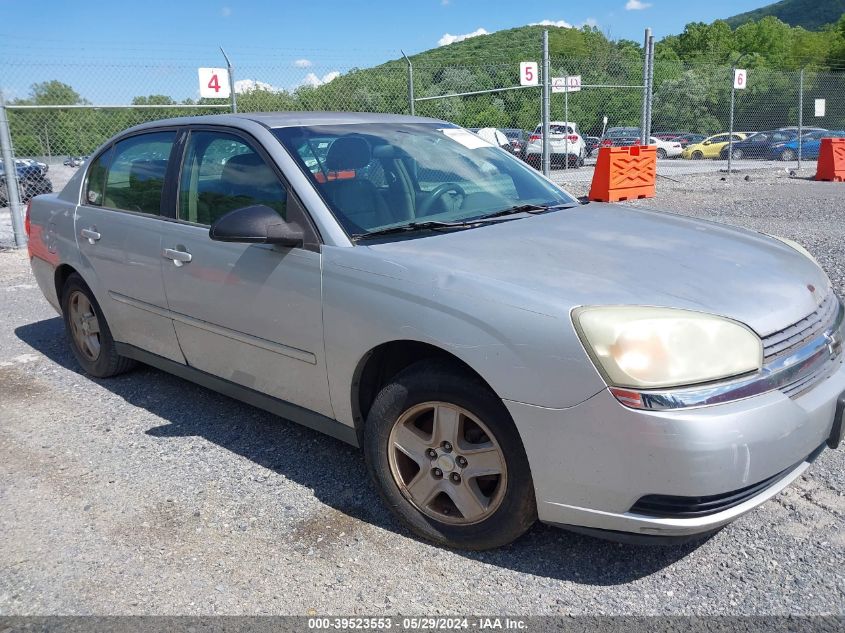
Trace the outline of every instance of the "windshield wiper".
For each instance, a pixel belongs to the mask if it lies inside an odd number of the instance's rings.
[[[478,223],[475,221],[468,221],[450,222],[438,221],[411,222],[406,224],[399,225],[352,235],[352,239],[359,239],[409,232],[414,231],[461,227],[465,227]]]
[[[490,223],[504,216],[522,213],[539,213],[554,209],[578,206],[575,204],[563,203],[556,205],[547,205],[525,204],[515,206],[499,211],[458,221],[435,221],[413,222],[353,235],[351,237],[355,240],[415,231],[457,228],[463,228]]]
[[[477,217],[476,220],[483,220],[521,213],[537,214],[554,209],[565,208],[576,206],[575,204],[569,203],[562,203],[560,204],[549,205],[527,204],[517,205],[498,211]]]

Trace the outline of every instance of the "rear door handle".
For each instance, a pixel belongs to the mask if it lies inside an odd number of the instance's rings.
[[[175,266],[180,266],[192,261],[192,256],[189,252],[181,250],[171,249],[167,248],[163,250],[162,255],[165,258],[172,260]]]
[[[101,239],[101,234],[96,231],[96,226],[91,228],[87,228],[80,231],[81,236],[88,239],[89,244],[93,244],[97,241]]]

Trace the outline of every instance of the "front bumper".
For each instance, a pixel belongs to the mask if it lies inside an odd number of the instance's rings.
[[[802,473],[831,435],[838,399],[845,390],[845,365],[841,365],[833,374],[802,395],[791,398],[777,390],[730,403],[668,411],[633,410],[622,405],[606,390],[569,409],[551,409],[505,400],[521,435],[532,470],[540,520],[549,523],[647,535],[682,536],[708,532],[723,526],[780,492]],[[740,503],[721,511],[701,516],[657,516],[631,510],[644,496],[697,497],[719,496],[757,484],[778,475],[771,484]]]

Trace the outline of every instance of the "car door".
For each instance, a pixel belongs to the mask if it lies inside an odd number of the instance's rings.
[[[166,172],[175,143],[176,131],[172,129],[146,132],[120,139],[104,151],[91,163],[75,217],[75,233],[83,264],[83,274],[103,309],[115,340],[135,346],[172,360],[184,362],[169,315],[161,271],[161,226],[167,222],[162,218],[162,201]]]
[[[728,141],[728,134],[722,134],[711,137],[708,144],[704,148],[705,157],[718,157],[723,147],[724,148]]]
[[[289,191],[275,168],[254,140],[237,132],[219,128],[193,128],[186,139],[175,204],[177,219],[167,225],[162,247],[163,275],[168,304],[182,351],[190,366],[243,386],[333,417],[329,396],[323,346],[321,291],[321,259],[316,236],[300,203]],[[303,247],[216,242],[209,239],[209,226],[217,219],[233,209],[260,204],[272,207],[286,220],[305,228],[307,236]]]

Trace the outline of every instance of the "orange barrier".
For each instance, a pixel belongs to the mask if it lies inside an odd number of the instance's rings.
[[[820,148],[815,179],[818,181],[837,181],[842,182],[845,178],[845,138],[822,138]]]
[[[599,152],[588,198],[592,201],[611,202],[655,196],[656,162],[656,146],[624,146],[622,147],[600,147]]]

